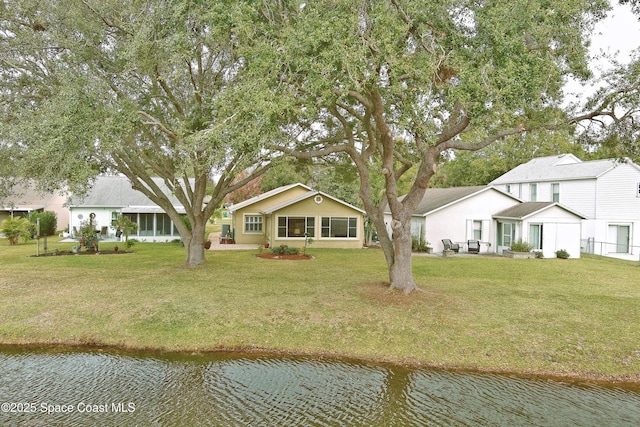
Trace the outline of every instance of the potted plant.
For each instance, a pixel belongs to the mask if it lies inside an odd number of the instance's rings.
[[[114,252],[118,252],[119,248],[118,244],[117,246],[116,244],[114,247]]]
[[[207,251],[208,250],[211,248],[212,242],[210,240],[206,240],[204,243],[204,247]]]
[[[521,239],[519,241],[513,242],[509,250],[504,250],[503,253],[506,256],[512,258],[535,258],[536,256],[534,252],[532,252],[533,246],[526,242]]]

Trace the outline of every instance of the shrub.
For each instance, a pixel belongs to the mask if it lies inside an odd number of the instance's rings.
[[[272,248],[271,252],[274,254],[279,255],[296,255],[300,252],[298,248],[289,247],[286,245],[279,245],[281,246]]]
[[[543,259],[544,257],[543,252],[541,251],[534,251],[535,255],[536,258],[539,259]]]
[[[555,252],[557,257],[557,258],[564,259],[568,259],[570,256],[568,252],[566,250],[562,249]]]
[[[21,237],[25,241],[29,240],[32,236],[33,230],[31,222],[25,218],[13,218],[9,217],[4,220],[0,226],[0,230],[8,240],[9,245],[15,245]]]
[[[533,246],[526,242],[521,239],[511,244],[511,251],[516,252],[530,252],[533,248]]]
[[[422,252],[428,252],[430,248],[429,245],[430,243],[425,241],[423,238],[419,238],[415,236],[412,236],[412,249],[413,251]]]
[[[45,211],[43,212],[32,212],[29,217],[29,221],[33,224],[37,224],[38,218],[40,221],[40,236],[51,236],[56,234],[57,228],[57,216],[55,212],[51,211]]]

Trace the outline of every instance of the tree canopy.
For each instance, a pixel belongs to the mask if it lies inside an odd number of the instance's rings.
[[[0,1],[0,162],[12,169],[2,171],[4,177],[28,176],[37,180],[41,189],[62,188],[78,193],[85,191],[97,173],[122,173],[131,180],[133,188],[142,192],[170,215],[187,247],[187,263],[194,265],[204,262],[203,241],[204,225],[226,194],[239,188],[267,170],[270,158],[264,148],[265,135],[257,131],[250,120],[230,120],[236,113],[232,105],[221,100],[239,78],[244,63],[236,51],[238,34],[254,11],[244,3],[235,1],[149,0],[26,0],[18,2]],[[158,175],[184,207],[193,229],[187,229],[169,198],[151,179]],[[243,171],[249,171],[240,179],[235,179]],[[207,192],[212,196],[209,202],[204,199]],[[214,178],[217,184],[207,191]]]
[[[477,150],[505,137],[543,127],[562,127],[572,122],[560,109],[564,80],[568,75],[589,78],[586,36],[608,7],[606,1],[452,1],[396,0],[359,2],[337,0],[332,2],[264,1],[259,11],[260,17],[251,34],[253,42],[245,54],[252,79],[252,92],[263,104],[267,99],[272,105],[262,123],[275,123],[281,133],[279,148],[299,158],[348,156],[357,169],[360,181],[359,195],[368,214],[376,225],[389,268],[391,286],[409,291],[416,286],[411,273],[411,243],[410,218],[436,170],[439,155],[449,149]],[[378,203],[371,186],[378,176],[385,181],[385,196]],[[414,174],[407,195],[399,193],[398,183],[410,170]],[[390,224],[385,223],[384,211],[391,213]]]

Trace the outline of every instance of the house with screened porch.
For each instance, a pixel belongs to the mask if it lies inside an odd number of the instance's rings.
[[[364,244],[364,211],[330,195],[298,183],[277,188],[228,207],[228,211],[232,214],[230,236],[235,243],[278,246],[283,245],[294,247],[303,247],[306,238],[313,239],[313,248],[362,248]]]
[[[131,183],[125,176],[98,176],[88,194],[84,197],[72,196],[68,203],[70,213],[69,224],[69,236],[76,239],[82,226],[92,217],[96,229],[100,234],[100,239],[117,239],[118,231],[114,224],[119,215],[124,215],[138,226],[137,231],[129,235],[130,238],[151,242],[165,242],[181,238],[172,221],[164,210],[150,200],[142,193],[132,188]],[[184,214],[185,210],[176,197],[170,196],[173,205],[179,213]],[[167,194],[171,194],[161,178],[154,178],[155,183]]]

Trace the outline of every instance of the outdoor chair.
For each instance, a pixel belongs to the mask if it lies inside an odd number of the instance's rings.
[[[106,226],[102,226],[100,232],[100,236],[106,238],[107,238],[108,232],[108,227]]]
[[[442,239],[443,244],[444,246],[444,250],[451,250],[456,253],[460,252],[459,251],[459,245],[455,243],[454,243],[449,239]]]
[[[480,242],[477,240],[468,240],[467,244],[468,246],[468,252],[471,253],[479,254],[480,248]]]

